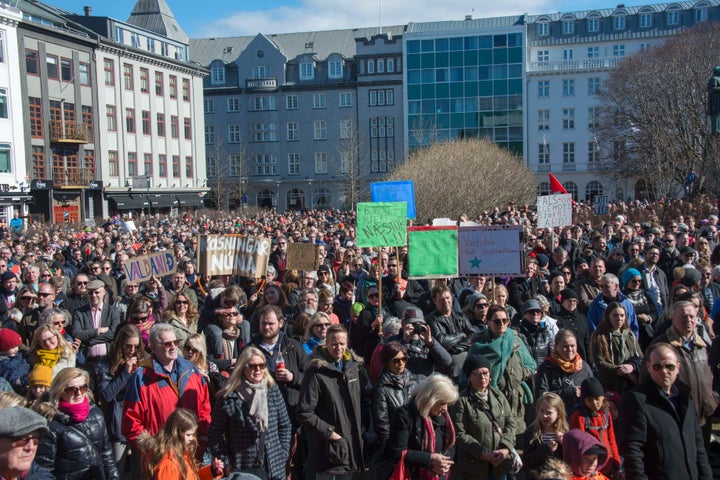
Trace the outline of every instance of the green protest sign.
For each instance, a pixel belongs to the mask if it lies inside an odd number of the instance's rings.
[[[407,204],[403,202],[374,202],[370,203],[358,203],[357,210],[357,247],[390,247],[406,245],[406,226]]]
[[[458,255],[457,244],[458,232],[456,226],[444,226],[440,227],[408,227],[409,265],[409,278],[414,279],[449,277],[456,277],[458,273]]]

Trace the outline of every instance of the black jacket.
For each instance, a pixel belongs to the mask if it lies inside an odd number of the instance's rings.
[[[467,351],[472,343],[472,338],[477,332],[464,315],[451,311],[450,316],[446,317],[442,315],[436,310],[427,315],[425,319],[427,324],[431,328],[432,337],[440,343],[452,356]]]
[[[121,432],[122,407],[125,397],[126,387],[132,375],[124,365],[120,366],[115,375],[110,375],[110,368],[108,359],[104,359],[93,366],[94,371],[95,389],[99,403],[101,402],[109,438],[111,442],[127,442]]]
[[[410,398],[410,395],[418,383],[418,378],[406,369],[402,375],[395,375],[386,370],[383,370],[373,391],[372,414],[375,432],[377,436],[382,449],[389,436],[390,430],[390,422],[393,417],[396,410],[407,403]]]
[[[577,309],[571,312],[562,307],[560,311],[555,318],[558,320],[558,328],[563,329],[567,329],[571,331],[575,334],[577,340],[578,352],[581,356],[584,359],[589,357],[590,347],[590,335],[586,315],[582,313]]]
[[[665,479],[704,480],[713,478],[694,404],[686,393],[681,393],[674,398],[674,406],[665,394],[650,379],[623,395],[616,424],[619,452],[624,459],[624,466],[627,480],[644,479],[661,480]]]
[[[39,445],[35,461],[41,467],[49,471],[59,480],[120,480],[111,444],[109,440],[102,412],[97,405],[91,405],[87,418],[81,422],[74,422],[65,413],[58,413],[49,424],[49,430]]]

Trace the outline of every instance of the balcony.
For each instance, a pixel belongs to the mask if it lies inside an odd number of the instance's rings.
[[[259,79],[246,79],[246,90],[251,91],[272,91],[277,90],[278,86],[277,78],[263,78]]]
[[[91,181],[97,180],[95,178],[94,172],[85,168],[75,167],[76,168],[69,167],[61,170],[59,169],[53,169],[53,185],[56,187],[63,187],[84,188],[89,187]]]
[[[616,56],[612,57],[596,58],[577,60],[566,60],[538,62],[529,62],[528,68],[528,72],[555,72],[578,71],[595,71],[615,68],[625,57],[623,56]]]
[[[88,131],[86,123],[77,121],[68,121],[56,120],[50,122],[50,139],[51,143],[70,144],[84,144],[88,143]]]
[[[575,172],[576,170],[576,165],[573,161],[573,163],[568,163],[570,162],[566,163],[563,163],[562,167],[562,171],[565,172]]]
[[[551,165],[548,163],[541,163],[537,165],[537,172],[540,173],[546,173],[551,171]]]

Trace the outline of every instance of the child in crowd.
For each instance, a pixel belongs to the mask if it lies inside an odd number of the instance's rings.
[[[49,389],[51,385],[53,377],[53,368],[43,365],[36,365],[30,373],[28,377],[28,392],[25,398],[30,405],[39,400],[42,400],[44,395]]]
[[[571,429],[565,435],[563,444],[564,448],[563,453],[565,462],[569,465],[572,471],[572,480],[609,480],[601,471],[608,461],[608,451],[596,438],[588,433],[578,429]]]
[[[531,470],[541,466],[549,458],[563,459],[563,437],[568,428],[566,413],[563,400],[559,395],[551,392],[545,392],[538,400],[536,404],[537,415],[534,421],[523,437],[523,453],[522,460],[526,468]]]
[[[5,378],[17,394],[25,395],[26,391],[30,366],[19,352],[19,348],[22,343],[22,338],[18,333],[9,328],[0,328],[0,377]]]
[[[605,400],[603,387],[596,378],[591,377],[584,380],[581,385],[582,404],[572,413],[570,420],[570,428],[588,432],[600,442],[608,452],[609,458],[606,464],[602,469],[602,473],[612,478],[620,468],[621,463],[614,432],[613,420],[607,410],[603,409]]]
[[[612,419],[614,424],[618,417],[619,412],[619,408],[621,397],[617,392],[613,391],[605,391],[605,405],[603,409],[609,412]]]

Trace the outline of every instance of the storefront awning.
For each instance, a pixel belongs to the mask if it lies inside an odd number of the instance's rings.
[[[11,192],[4,192],[0,194],[0,206],[8,206],[26,204],[33,204],[34,200],[32,196],[28,195],[18,192],[15,193]]]
[[[111,209],[114,207],[118,210],[132,210],[147,209],[148,205],[152,209],[163,208],[175,208],[186,207],[195,208],[203,206],[203,197],[199,196],[197,192],[191,193],[187,192],[179,193],[167,192],[169,193],[113,193],[109,192],[106,194],[108,200],[115,203],[110,205]]]

